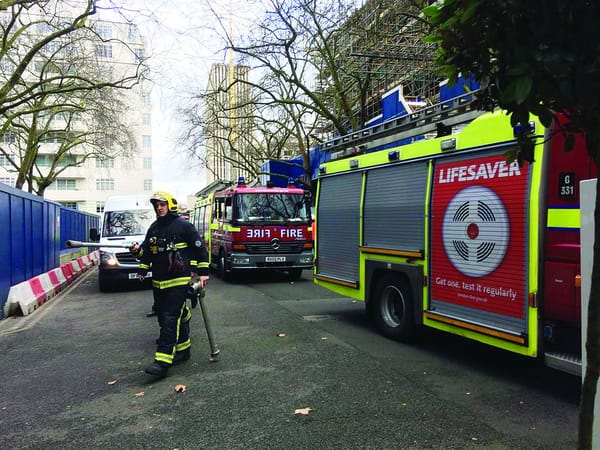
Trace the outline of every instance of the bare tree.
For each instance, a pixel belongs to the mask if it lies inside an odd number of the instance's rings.
[[[179,141],[194,159],[199,160],[201,165],[212,170],[206,159],[217,157],[237,168],[245,168],[253,178],[260,174],[259,169],[262,162],[269,159],[278,159],[307,152],[307,142],[304,135],[307,129],[313,131],[315,127],[304,119],[302,126],[298,119],[308,114],[308,109],[293,102],[281,102],[281,98],[294,98],[293,85],[276,83],[268,73],[258,83],[237,80],[235,84],[243,84],[248,94],[241,97],[235,105],[223,100],[235,89],[235,85],[227,85],[214,91],[201,93],[192,99],[191,106],[180,110],[186,130]]]
[[[96,12],[96,1],[89,0],[75,4],[55,1],[15,1],[4,8],[0,7],[0,72],[3,82],[0,86],[0,113],[4,120],[0,130],[3,144],[0,150],[11,171],[17,174],[16,187],[21,188],[27,183],[29,191],[43,195],[45,189],[65,168],[80,165],[91,156],[109,158],[118,155],[128,156],[135,147],[133,137],[124,124],[126,103],[121,93],[130,90],[142,81],[146,68],[144,58],[128,43],[104,35],[100,23],[91,19]],[[108,69],[109,65],[103,64],[103,57],[108,57],[113,50],[130,53],[135,64],[123,69]],[[40,145],[49,142],[55,143],[53,154],[40,156]]]
[[[286,156],[302,154],[306,170],[310,174],[309,139],[317,130],[320,123],[335,122],[343,129],[342,123],[339,119],[341,108],[331,110],[314,88],[319,69],[315,52],[326,47],[326,42],[339,26],[352,3],[347,2],[342,6],[334,0],[318,5],[311,1],[294,2],[279,0],[270,0],[263,3],[266,11],[270,11],[255,24],[243,40],[246,44],[235,44],[225,24],[214,11],[229,49],[238,55],[238,64],[250,64],[257,79],[236,80],[220,87],[214,92],[206,92],[196,95],[195,100],[206,102],[209,106],[206,110],[200,106],[181,111],[187,128],[181,141],[192,155],[199,156],[205,166],[207,157],[217,156],[235,166],[250,168],[253,172],[258,174],[258,167],[264,160],[282,157],[284,148],[289,150]],[[223,98],[223,94],[238,97],[234,92],[241,89],[251,93],[241,101],[233,102],[221,101],[219,107],[214,99]],[[241,132],[231,125],[239,126],[241,116],[254,129]],[[340,15],[333,20],[329,13],[334,6]],[[198,112],[211,116],[201,118]],[[204,148],[207,142],[211,144]]]
[[[302,156],[306,173],[311,174],[310,141],[316,135],[321,141],[333,135],[343,135],[362,128],[370,117],[367,108],[375,102],[380,103],[381,88],[392,81],[409,83],[428,61],[428,67],[432,66],[432,58],[422,51],[423,45],[411,47],[409,52],[384,55],[376,50],[390,40],[390,29],[387,22],[381,26],[371,27],[372,20],[360,14],[351,0],[266,0],[261,3],[266,12],[251,28],[246,35],[234,41],[225,21],[220,21],[221,31],[229,49],[234,50],[239,63],[251,66],[254,80],[237,81],[249,85],[255,93],[254,98],[263,108],[279,109],[284,112],[281,124],[287,131],[287,138],[292,145],[297,147],[295,154]],[[386,0],[374,15],[380,20],[382,15],[389,21],[401,22],[405,37],[394,35],[395,39],[407,45],[426,35],[425,23],[420,17],[419,2]],[[398,70],[390,70],[382,75],[385,64],[397,67],[394,61],[409,65],[405,60],[411,57],[419,59],[404,77]],[[229,115],[235,115],[236,111],[229,111]],[[410,85],[416,89],[424,87]],[[268,113],[260,117],[271,117]]]

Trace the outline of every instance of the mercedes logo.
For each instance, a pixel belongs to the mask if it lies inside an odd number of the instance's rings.
[[[271,246],[274,250],[278,250],[280,247],[280,240],[277,238],[273,238],[271,241]]]

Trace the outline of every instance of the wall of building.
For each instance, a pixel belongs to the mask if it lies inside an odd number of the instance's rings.
[[[117,156],[110,162],[91,157],[76,167],[69,167],[62,172],[56,181],[45,190],[44,197],[84,212],[93,213],[101,212],[106,198],[112,195],[139,193],[151,194],[153,190],[152,147],[151,85],[149,81],[143,79],[141,83],[129,90],[119,90],[118,94],[126,108],[123,119],[127,128],[131,132],[135,142],[132,157]],[[116,80],[124,74],[133,75],[140,60],[146,53],[145,41],[135,25],[102,20],[94,15],[94,27],[102,33],[103,38],[108,39],[101,45],[110,47],[110,51],[100,55],[96,54],[97,61],[103,72],[110,73]],[[16,175],[0,155],[0,181],[13,186],[16,180]],[[42,143],[38,154],[50,156],[57,153],[58,143]],[[81,161],[89,151],[84,149],[85,144],[71,151],[73,157]],[[0,136],[0,144],[7,145],[8,136]],[[95,42],[90,42],[90,54],[95,54]],[[76,11],[64,10],[65,15]],[[117,154],[120,150],[116,148],[112,151]]]

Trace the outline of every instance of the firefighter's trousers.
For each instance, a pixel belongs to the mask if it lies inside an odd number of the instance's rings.
[[[191,311],[186,302],[186,285],[163,289],[153,288],[153,293],[155,302],[158,321],[160,328],[160,332],[155,355],[155,360],[163,365],[170,366],[176,353],[189,349],[191,346],[189,322],[191,318]]]

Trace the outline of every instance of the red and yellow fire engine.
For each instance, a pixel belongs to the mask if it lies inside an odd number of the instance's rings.
[[[578,136],[573,150],[564,149],[565,136],[552,129],[546,130],[534,116],[526,127],[529,136],[535,143],[534,162],[520,166],[517,162],[507,162],[507,154],[516,149],[517,139],[505,112],[486,113],[467,111],[472,116],[466,125],[437,137],[369,153],[367,149],[385,143],[376,130],[357,134],[359,141],[353,143],[351,138],[340,144],[331,161],[320,165],[316,205],[315,282],[342,295],[364,301],[367,312],[384,335],[401,341],[413,337],[416,326],[431,327],[530,357],[540,357],[547,365],[579,375],[581,356],[581,326],[579,181],[596,177],[595,166],[587,154],[584,140]],[[405,118],[395,137],[408,138],[411,125],[427,132],[436,131],[435,117],[446,124],[459,119],[441,109]],[[357,148],[365,154],[351,154]]]
[[[236,184],[219,191],[211,193],[196,201],[191,220],[204,238],[208,248],[211,267],[215,268],[225,281],[237,272],[262,269],[273,269],[287,271],[291,280],[298,280],[301,276],[303,269],[312,269],[313,261],[313,250],[311,204],[309,193],[291,183],[285,189],[268,186],[252,187],[246,185],[245,180],[241,177]]]

